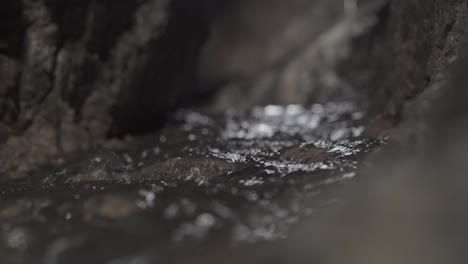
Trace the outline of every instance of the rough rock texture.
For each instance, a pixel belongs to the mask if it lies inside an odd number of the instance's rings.
[[[190,4],[180,0],[116,1],[99,0],[69,1],[46,0],[36,1],[30,0],[16,1],[2,1],[0,11],[0,157],[2,164],[0,173],[13,169],[21,171],[29,170],[37,163],[52,161],[63,153],[91,150],[101,143],[108,135],[117,136],[127,133],[144,132],[159,125],[165,113],[191,96],[195,77],[195,66],[199,49],[207,36],[209,16],[203,14],[208,11],[204,2]]]
[[[373,65],[377,70],[375,83],[371,88],[371,98],[379,111],[383,111],[394,120],[401,120],[405,105],[411,104],[415,98],[428,88],[437,85],[440,81],[444,81],[451,64],[457,60],[458,56],[460,39],[466,32],[468,17],[468,2],[460,0],[439,1],[441,0],[421,1],[390,1],[383,38],[375,44],[380,46],[380,55],[375,58],[377,62]]]

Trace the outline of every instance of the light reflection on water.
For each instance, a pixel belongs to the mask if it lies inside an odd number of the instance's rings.
[[[207,245],[215,244],[252,243],[286,238],[289,228],[321,207],[337,200],[332,193],[333,186],[337,186],[355,178],[363,155],[373,148],[381,145],[383,141],[360,138],[365,127],[365,113],[350,103],[329,103],[307,107],[299,105],[257,107],[248,113],[227,112],[223,117],[213,117],[186,110],[175,114],[172,121],[141,148],[124,152],[102,150],[50,172],[39,174],[36,181],[0,186],[0,224],[4,227],[1,231],[0,254],[13,257],[15,247],[25,251],[23,258],[35,258],[40,250],[54,247],[59,242],[79,236],[83,244],[73,244],[73,250],[77,250],[84,261],[103,253],[102,258],[109,259],[115,256],[104,250],[86,247],[86,243],[104,243],[107,247],[118,249],[126,256],[136,254],[142,249],[154,248],[154,253],[164,259],[164,251],[156,250],[173,244],[177,252],[183,252],[187,243],[198,241]],[[128,242],[139,246],[129,248]],[[30,241],[43,241],[35,245]],[[63,248],[61,254],[71,248]]]

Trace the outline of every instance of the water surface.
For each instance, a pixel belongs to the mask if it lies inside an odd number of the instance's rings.
[[[370,150],[381,145],[383,140],[362,138],[366,120],[364,112],[350,103],[330,103],[307,107],[299,105],[258,107],[247,113],[228,112],[221,116],[208,116],[187,110],[176,113],[165,128],[151,136],[142,145],[127,151],[104,149],[68,161],[65,165],[37,172],[29,179],[1,184],[0,189],[0,255],[3,263],[107,263],[111,264],[132,263],[186,263],[192,256],[207,257],[214,254],[215,248],[228,248],[249,245],[253,247],[287,238],[289,229],[297,223],[312,218],[324,208],[340,202],[339,189],[359,177],[358,173],[362,160]]]

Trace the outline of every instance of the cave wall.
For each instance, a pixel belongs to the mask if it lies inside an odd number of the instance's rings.
[[[379,55],[372,58],[372,67],[376,69],[376,73],[374,81],[370,87],[370,94],[373,105],[377,112],[383,112],[385,116],[395,122],[401,121],[406,116],[405,109],[414,102],[421,94],[425,93],[438,83],[446,80],[447,73],[451,71],[451,65],[457,60],[460,49],[467,49],[459,44],[466,33],[468,17],[468,2],[463,0],[413,0],[409,1],[395,0],[390,1],[383,30],[383,37],[373,45],[378,47]]]
[[[109,137],[141,132],[153,129],[159,125],[165,113],[179,104],[190,99],[194,89],[195,78],[195,66],[200,48],[208,34],[211,8],[209,1],[187,3],[182,0],[121,0],[117,1],[101,0],[7,0],[0,3],[0,159],[2,163],[0,173],[10,170],[25,171],[32,169],[34,164],[51,161],[65,153],[89,150],[100,145]]]

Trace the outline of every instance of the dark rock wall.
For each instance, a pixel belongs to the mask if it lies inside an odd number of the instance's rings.
[[[0,139],[4,139],[6,137],[6,133],[2,127],[13,123],[17,117],[18,113],[17,96],[17,85],[19,68],[15,62],[14,58],[22,56],[21,54],[23,43],[23,36],[24,26],[22,18],[22,3],[19,1],[13,1],[5,2],[5,1],[0,4],[0,85],[0,118],[4,124],[0,124]]]
[[[64,153],[89,150],[99,145],[109,136],[120,136],[128,133],[143,132],[158,126],[164,114],[181,102],[190,100],[195,87],[195,65],[200,48],[208,34],[211,7],[209,1],[192,3],[180,0],[150,0],[146,1],[126,0],[113,1],[103,0],[68,0],[64,1],[50,0],[7,0],[0,3],[0,158],[2,165],[0,172],[11,169],[29,170],[29,165],[52,160]]]
[[[370,89],[371,97],[378,112],[383,112],[394,121],[400,121],[404,113],[404,108],[429,87],[443,80],[452,63],[456,61],[458,56],[460,38],[466,33],[468,14],[468,2],[464,0],[440,0],[420,1],[416,0],[408,1],[395,1],[390,1],[384,37],[375,45],[379,45],[380,55],[375,58],[376,62],[372,65],[377,69],[375,81]]]

